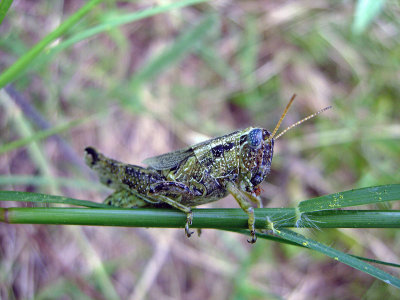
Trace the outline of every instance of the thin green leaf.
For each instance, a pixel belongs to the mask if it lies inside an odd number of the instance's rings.
[[[184,54],[197,45],[204,37],[214,25],[216,20],[215,15],[209,15],[202,20],[199,24],[187,30],[180,36],[176,40],[173,45],[151,60],[147,64],[134,74],[130,81],[132,86],[136,86],[150,79],[171,65],[176,63],[179,60],[183,58]]]
[[[300,218],[296,222],[296,227],[300,228],[307,227],[311,227],[313,226],[319,228],[400,228],[400,210],[326,210],[324,211],[310,213],[300,214]]]
[[[39,42],[30,50],[20,58],[12,65],[0,75],[0,89],[20,76],[32,61],[48,46],[56,39],[58,38],[74,25],[88,13],[89,13],[94,6],[98,4],[102,0],[90,0],[79,10],[65,21],[56,29],[45,37]]]
[[[75,120],[44,130],[37,132],[30,136],[14,141],[8,143],[0,146],[0,155],[7,152],[27,145],[32,142],[38,141],[67,130],[71,128],[79,125],[91,119],[92,118],[83,118],[81,119]]]
[[[270,220],[277,227],[281,228],[286,227],[309,228],[338,228],[342,227],[363,228],[400,228],[400,211],[391,210],[389,211],[370,211],[346,210],[317,212],[308,214],[302,214],[301,223],[296,217],[296,211],[292,208],[264,208],[255,210],[256,221],[255,226],[258,229],[266,229],[266,220]],[[185,214],[178,211],[165,209],[120,209],[103,204],[57,196],[24,192],[8,191],[0,191],[0,201],[19,201],[45,203],[58,203],[90,207],[105,208],[113,209],[113,212],[106,212],[102,211],[101,214],[111,214],[117,223],[121,221],[120,226],[168,227],[177,227],[177,220],[185,219]],[[242,209],[230,208],[232,209],[193,209],[194,215],[193,228],[201,228],[236,229],[247,228],[247,216]],[[92,225],[106,225],[103,219],[110,219],[110,216],[102,215],[100,219],[96,219],[95,213],[101,213],[90,210],[89,214],[93,214],[90,221]],[[127,222],[125,218],[128,213],[131,219],[136,220]],[[160,225],[159,220],[166,218],[164,225]]]
[[[176,2],[169,4],[153,7],[137,12],[126,14],[121,14],[113,12],[109,15],[105,15],[101,23],[91,28],[84,30],[80,31],[71,37],[65,40],[59,44],[50,49],[46,56],[40,57],[38,64],[44,63],[48,59],[57,53],[81,41],[89,38],[101,33],[106,32],[116,27],[143,19],[173,10],[209,1],[210,0],[186,0],[184,1]]]
[[[297,247],[308,248],[304,246],[280,237],[275,236],[267,233],[263,233],[257,232],[256,233],[257,238],[260,238],[276,242],[280,243],[295,246]],[[250,231],[246,229],[225,229],[225,231],[233,232],[242,234],[248,236],[250,236]]]
[[[91,201],[81,200],[60,196],[51,195],[26,192],[12,191],[0,191],[0,201],[10,201],[29,202],[42,203],[40,204],[51,203],[58,203],[72,205],[88,207],[95,208],[105,208],[109,207],[108,205],[97,203]]]
[[[0,175],[0,186],[13,185],[22,185],[43,186],[47,186],[55,184],[60,187],[69,187],[77,189],[98,191],[109,190],[109,189],[99,183],[95,182],[90,182],[81,178],[72,179],[67,177],[56,177],[52,176],[50,177],[46,176],[30,175]]]
[[[4,0],[0,1],[0,25],[1,25],[13,1],[14,0]]]
[[[361,34],[368,27],[375,17],[379,14],[383,7],[385,0],[358,0],[357,3],[355,12],[354,21],[352,25],[352,31],[356,34]]]
[[[390,284],[400,289],[400,279],[389,274],[356,258],[337,250],[322,244],[318,242],[303,236],[290,230],[284,229],[275,229],[274,232],[277,235],[283,238],[296,243],[302,245],[319,252],[354,268],[370,275],[388,284]]]
[[[0,95],[1,103],[5,108],[9,115],[12,116],[12,122],[18,134],[24,138],[28,138],[34,135],[34,132],[29,121],[25,118],[20,109],[5,91],[4,89],[0,89]],[[50,164],[48,158],[45,154],[39,143],[33,142],[27,146],[27,148],[29,155],[41,174],[47,176],[52,176],[51,171]],[[49,189],[51,193],[58,193],[58,189],[56,185],[52,185]]]
[[[96,26],[78,33],[72,37],[66,40],[59,45],[53,48],[54,51],[68,47],[80,41],[101,33],[123,25],[153,16],[173,10],[197,4],[208,1],[209,0],[184,0],[186,1],[175,2],[170,4],[153,7],[137,12],[126,14],[122,14],[114,12],[111,14],[105,15],[101,23]]]
[[[262,233],[256,232],[257,237],[263,239],[271,240],[272,241],[290,245],[303,248],[307,248],[312,249],[306,245],[297,243],[283,238],[266,233]],[[374,263],[393,267],[400,268],[400,264],[397,264],[369,258],[353,255],[351,255],[352,257],[365,261]],[[227,231],[234,232],[242,234],[248,236],[250,236],[250,231],[248,230],[242,229],[240,230],[224,230]]]
[[[330,209],[335,209],[360,205],[373,204],[382,203],[388,201],[400,200],[400,183],[380,186],[370,187],[347,191],[319,197],[300,202],[298,207],[300,212],[301,213],[318,211]]]
[[[351,255],[351,256],[361,260],[373,263],[384,265],[392,267],[400,268],[400,264],[392,263],[379,260],[366,258],[364,257],[353,255]]]

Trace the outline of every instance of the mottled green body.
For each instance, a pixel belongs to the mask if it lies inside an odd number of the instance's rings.
[[[254,242],[254,212],[247,199],[262,205],[258,197],[258,186],[265,178],[269,172],[273,154],[274,139],[269,140],[270,133],[262,128],[250,128],[240,131],[236,131],[230,134],[212,139],[187,148],[148,159],[143,162],[148,164],[148,168],[122,163],[104,156],[91,147],[86,148],[86,163],[97,172],[102,183],[116,191],[104,201],[108,204],[121,207],[155,207],[167,204],[188,213],[188,223],[186,227],[188,236],[188,226],[191,221],[191,207],[218,200],[231,193],[249,216],[249,227],[252,231]]]
[[[252,237],[249,242],[254,243],[256,239],[254,210],[249,201],[256,203],[258,207],[263,207],[259,198],[260,190],[259,186],[269,173],[273,157],[274,139],[277,139],[290,129],[332,107],[327,107],[293,124],[275,136],[280,125],[295,97],[293,95],[272,133],[262,128],[249,128],[205,141],[201,143],[184,149],[147,159],[143,162],[149,166],[147,168],[126,164],[107,158],[91,147],[86,148],[85,162],[100,175],[100,181],[116,191],[106,199],[105,203],[121,207],[143,207],[148,206],[155,207],[168,205],[179,209],[187,214],[185,229],[186,235],[190,237],[189,226],[192,222],[192,207],[217,200],[231,194],[248,216],[248,226]]]

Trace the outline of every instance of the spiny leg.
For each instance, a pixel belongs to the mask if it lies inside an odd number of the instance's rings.
[[[189,231],[189,226],[192,225],[193,215],[191,208],[183,205],[178,202],[181,196],[177,199],[178,201],[172,199],[166,196],[162,195],[153,195],[153,198],[156,198],[168,204],[173,207],[182,211],[186,213],[187,217],[185,227],[185,232],[188,238],[189,237],[194,233]]]
[[[150,189],[149,193],[152,194],[157,195],[164,194],[162,195],[169,194],[173,194],[182,195],[184,194],[192,196],[200,196],[204,194],[200,191],[196,190],[197,189],[192,190],[185,184],[180,182],[172,181],[160,181],[150,185]]]
[[[199,190],[193,189],[193,190],[183,183],[175,181],[160,181],[150,185],[149,195],[158,199],[174,207],[187,213],[187,221],[185,227],[186,236],[190,237],[194,233],[189,231],[189,227],[192,223],[193,216],[192,212],[190,208],[181,204],[182,195],[192,196],[201,196],[203,193]],[[177,194],[176,200],[174,200],[164,194]]]
[[[256,204],[258,208],[263,208],[263,205],[261,199],[260,200],[259,196],[254,195],[253,193],[245,192],[246,196],[254,203]]]
[[[259,186],[257,187],[252,184],[249,178],[245,177],[244,179],[249,186],[251,187],[250,189],[254,191],[252,192],[242,191],[242,193],[246,194],[247,198],[257,205],[258,208],[262,208],[263,206],[260,198],[258,195],[260,194],[256,192],[261,190],[261,188]]]
[[[248,240],[249,243],[255,243],[257,239],[255,233],[255,221],[254,210],[251,206],[247,199],[241,191],[232,183],[228,183],[227,185],[227,189],[229,192],[235,199],[243,210],[247,213],[248,217],[248,227],[250,231],[251,235],[251,240]]]

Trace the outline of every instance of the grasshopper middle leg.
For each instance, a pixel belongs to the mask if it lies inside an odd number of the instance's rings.
[[[153,197],[158,199],[186,213],[187,215],[187,220],[185,226],[185,232],[188,238],[191,236],[193,232],[190,232],[189,228],[192,223],[193,215],[191,208],[181,204],[181,199],[183,195],[196,196],[202,195],[201,193],[196,191],[192,191],[188,186],[182,183],[173,181],[162,181],[152,184],[151,186],[149,194]],[[176,199],[172,199],[164,194],[172,194],[177,194]]]
[[[181,196],[176,200],[174,200],[166,196],[162,195],[153,195],[153,197],[159,199],[163,202],[168,204],[173,207],[178,209],[186,213],[187,217],[185,227],[185,232],[188,238],[189,237],[194,233],[190,231],[189,226],[192,225],[193,215],[191,208],[183,205],[179,203],[179,198],[183,197]]]

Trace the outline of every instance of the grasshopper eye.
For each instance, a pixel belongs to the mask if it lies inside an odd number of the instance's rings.
[[[247,137],[247,139],[248,143],[251,148],[259,148],[263,139],[263,134],[262,129],[252,129],[249,133]]]
[[[269,138],[271,134],[269,131],[264,129],[263,132],[263,139],[265,140]]]

